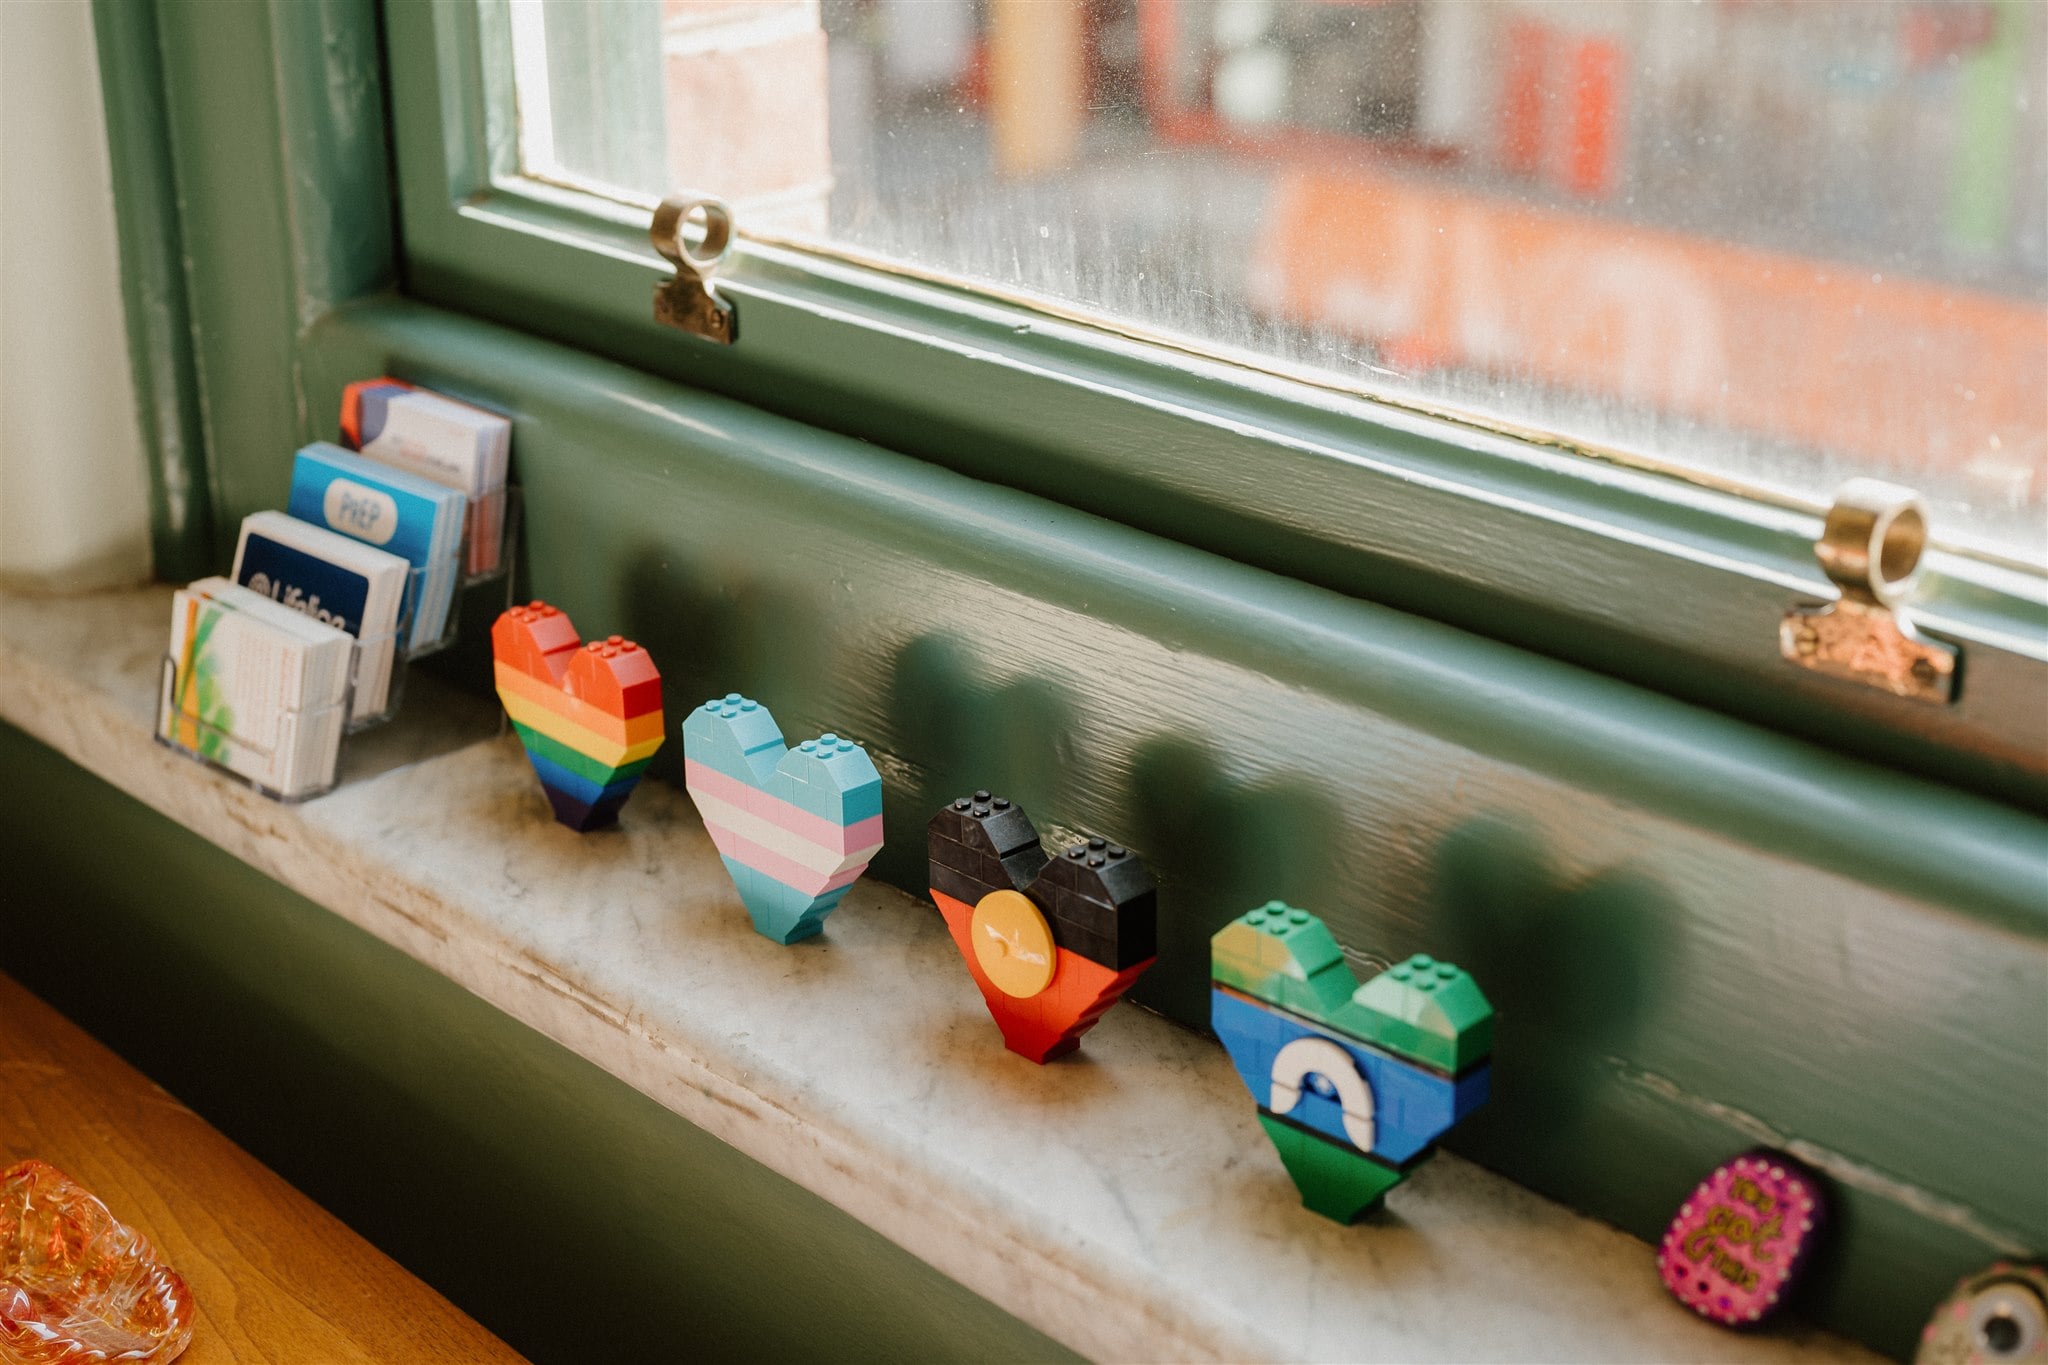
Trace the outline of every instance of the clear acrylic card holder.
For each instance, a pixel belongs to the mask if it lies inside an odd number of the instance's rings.
[[[459,560],[443,571],[449,574],[447,602],[439,631],[422,638],[414,627],[422,612],[428,610],[427,594],[432,584],[427,567],[415,567],[411,571],[401,616],[404,624],[399,633],[402,656],[408,661],[425,658],[445,650],[455,642],[459,632],[459,611],[461,596]]]
[[[337,782],[340,744],[352,701],[352,687],[345,687],[339,699],[324,706],[282,712],[276,718],[275,733],[265,736],[239,735],[218,709],[209,713],[189,681],[180,678],[178,660],[168,652],[162,659],[156,741],[220,772],[272,799],[288,804],[303,801],[331,791]]]
[[[391,720],[397,713],[404,694],[408,660],[417,656],[410,644],[412,614],[424,581],[424,569],[411,568],[402,594],[398,616],[392,629],[376,635],[356,637],[350,665],[350,683],[353,699],[344,732],[353,735]]]
[[[397,629],[370,637],[357,637],[350,664],[350,694],[352,698],[344,733],[354,734],[390,720],[396,715],[404,692],[407,657],[405,647],[406,615],[402,612]]]
[[[522,501],[518,487],[510,485],[467,502],[463,539],[458,550],[453,585],[442,630],[437,636],[421,641],[410,640],[410,632],[400,633],[409,643],[402,653],[409,662],[444,651],[458,639],[462,603],[472,589],[495,582],[503,582],[509,607]],[[423,570],[415,569],[415,583],[406,600],[418,603]]]
[[[513,549],[516,539],[520,497],[517,485],[507,485],[468,500],[462,551],[462,587],[468,588],[509,574]]]

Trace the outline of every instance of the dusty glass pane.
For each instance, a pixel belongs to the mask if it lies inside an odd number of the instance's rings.
[[[1918,486],[1933,502],[1936,537],[2048,566],[2048,10],[2026,0],[1367,0],[648,0],[511,0],[522,153],[527,172],[645,200],[681,186],[723,194],[747,231],[820,242],[1055,302],[1061,308],[1246,354],[1412,404],[1458,410],[1815,503],[1851,474],[1881,474]]]

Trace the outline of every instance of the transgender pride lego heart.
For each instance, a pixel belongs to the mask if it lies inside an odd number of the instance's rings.
[[[785,945],[814,935],[882,845],[881,779],[862,747],[829,733],[789,749],[767,708],[734,692],[693,710],[683,725],[686,785],[759,933]]]
[[[559,822],[582,832],[613,822],[665,737],[659,674],[645,650],[616,636],[583,644],[566,614],[540,601],[505,611],[491,629],[496,689]]]

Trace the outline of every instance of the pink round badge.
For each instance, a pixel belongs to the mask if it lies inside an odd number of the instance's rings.
[[[1790,1291],[1814,1243],[1825,1212],[1820,1184],[1807,1168],[1777,1152],[1761,1149],[1745,1153],[1715,1169],[1679,1209],[1665,1235],[1659,1253],[1659,1270],[1670,1293],[1702,1315],[1727,1326],[1750,1326],[1771,1315]]]

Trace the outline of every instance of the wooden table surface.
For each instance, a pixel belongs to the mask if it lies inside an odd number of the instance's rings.
[[[197,1307],[196,1329],[180,1365],[269,1362],[279,1365],[347,1365],[352,1362],[485,1365],[522,1358],[424,1284],[14,981],[0,974],[0,1169],[33,1155],[55,1166],[94,1192],[119,1219],[139,1228],[192,1289]]]

